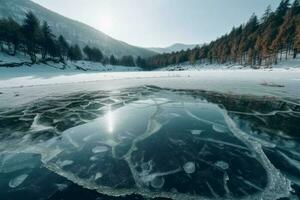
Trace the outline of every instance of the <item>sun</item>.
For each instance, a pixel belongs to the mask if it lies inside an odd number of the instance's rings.
[[[100,28],[104,31],[110,31],[112,29],[113,25],[111,17],[107,16],[103,16],[102,18],[101,16],[100,23]]]

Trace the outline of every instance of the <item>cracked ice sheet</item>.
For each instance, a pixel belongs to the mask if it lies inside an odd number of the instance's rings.
[[[40,154],[45,167],[59,175],[83,187],[114,196],[136,193],[151,197],[161,196],[175,199],[228,198],[275,199],[273,190],[277,192],[278,197],[287,195],[290,189],[288,180],[275,169],[264,154],[259,143],[251,141],[244,132],[240,130],[227,114],[223,107],[229,98],[234,97],[224,95],[223,106],[219,106],[222,95],[214,93],[206,93],[187,91],[174,91],[143,87],[125,91],[109,93],[95,92],[62,97],[43,102],[38,106],[26,107],[25,112],[20,107],[14,111],[2,113],[2,120],[9,116],[14,118],[15,122],[11,127],[7,126],[4,130],[9,133],[9,129],[20,131],[17,135],[4,134],[1,144],[6,146],[3,150],[13,149],[20,151]],[[54,133],[46,129],[32,130],[32,124],[38,127],[47,125]],[[201,130],[201,134],[192,134],[191,130]],[[73,116],[74,120],[67,121],[71,118],[66,116]],[[25,174],[21,173],[11,179]],[[8,144],[4,139],[11,140]],[[13,148],[6,148],[11,144]],[[43,112],[42,116],[37,114]],[[218,104],[213,103],[214,99]]]

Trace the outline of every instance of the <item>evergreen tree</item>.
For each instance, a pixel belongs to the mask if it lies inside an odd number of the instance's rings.
[[[92,50],[88,45],[84,47],[83,50],[83,51],[87,57],[87,59],[91,61],[92,59]]]
[[[135,66],[134,60],[133,56],[123,56],[120,61],[120,64],[124,66]]]
[[[36,61],[36,53],[38,53],[38,42],[41,35],[40,26],[38,18],[31,12],[26,13],[26,17],[23,23],[22,30],[25,40],[25,44],[27,48],[27,53],[30,55],[31,59],[31,60],[34,64]]]
[[[293,57],[296,58],[298,53],[300,52],[300,16],[298,16],[298,18],[296,20],[297,24],[296,29],[294,40],[294,52]]]
[[[117,65],[118,61],[117,60],[114,56],[115,55],[111,55],[109,61],[110,64],[113,65]]]
[[[280,4],[275,12],[275,14],[279,17],[283,18],[286,14],[286,13],[288,10],[290,3],[290,1],[288,0],[282,0],[280,3]]]
[[[294,1],[291,8],[292,15],[295,16],[299,14],[300,14],[300,0],[294,0]]]
[[[9,19],[2,19],[0,22],[0,40],[6,43],[9,49],[9,53],[13,55],[15,55],[22,40],[21,27],[18,23],[11,18],[7,18]]]
[[[55,39],[51,41],[50,40],[49,47],[49,55],[53,58],[60,58],[60,60],[62,56],[59,44],[59,41]]]
[[[101,51],[97,48],[93,48],[92,51],[92,61],[97,62],[101,62],[104,57]],[[109,59],[107,57],[106,61],[107,63]]]
[[[63,60],[68,56],[69,47],[70,48],[68,43],[62,35],[60,35],[58,39],[58,43],[60,51],[62,61]]]
[[[272,13],[272,9],[270,4],[265,11],[261,19],[261,20],[262,23],[266,23],[271,15]]]
[[[139,56],[138,56],[136,60],[136,65],[143,68],[144,67],[146,67],[146,60],[142,58]]]
[[[69,50],[68,55],[70,59],[71,60],[75,61],[80,60],[82,60],[82,52],[79,46],[77,44],[75,45],[70,47]]]
[[[44,60],[47,56],[47,55],[51,53],[52,56],[55,56],[56,52],[57,53],[55,41],[55,37],[50,28],[47,22],[44,22],[41,29],[41,43],[40,41],[42,52],[42,57]]]
[[[97,62],[101,62],[103,58],[103,55],[101,51],[97,48],[91,48],[87,45],[88,46],[85,46],[83,50],[85,54],[86,55],[88,60],[91,61]]]

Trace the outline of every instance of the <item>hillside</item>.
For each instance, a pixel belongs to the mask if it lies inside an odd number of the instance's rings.
[[[283,60],[289,60],[287,58],[296,59],[300,51],[300,0],[294,0],[292,3],[288,0],[282,0],[277,9],[273,11],[268,7],[262,17],[257,17],[254,13],[246,23],[232,29],[230,33],[225,34],[209,44],[204,45],[201,47],[190,50],[154,56],[154,57],[148,59],[147,64],[149,68],[173,65],[177,65],[181,63],[189,62],[191,64],[199,63],[204,64],[236,64],[244,66],[250,66],[254,67],[261,66],[270,66],[278,63]]]
[[[37,15],[39,19],[47,21],[54,33],[54,34],[58,35],[62,34],[69,40],[67,41],[74,44],[78,44],[82,47],[86,45],[94,46],[101,49],[104,54],[109,56],[109,55],[113,54],[118,57],[126,55],[139,56],[143,57],[147,57],[155,55],[155,52],[145,49],[133,46],[121,41],[116,40],[105,34],[89,26],[77,21],[72,20],[49,10],[29,0],[0,0],[0,18],[5,17],[11,17],[19,23],[23,21],[26,12],[31,11],[36,15]]]

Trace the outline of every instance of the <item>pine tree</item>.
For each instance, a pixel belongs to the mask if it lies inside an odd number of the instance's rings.
[[[53,57],[56,53],[57,53],[55,41],[55,37],[50,28],[47,22],[44,22],[41,29],[41,42],[40,42],[42,50],[42,58],[44,59],[48,56],[46,55],[51,53]]]
[[[65,60],[66,56],[67,57],[69,49],[70,48],[68,43],[62,35],[60,35],[58,39],[58,43],[60,51],[61,56],[61,60]]]
[[[300,15],[300,0],[294,0],[294,1],[291,8],[292,14],[294,16],[298,15],[299,13]]]
[[[91,61],[92,59],[92,50],[88,45],[84,47],[83,50],[84,54],[86,55],[88,60]]]
[[[282,0],[280,4],[275,12],[275,14],[279,17],[283,18],[286,14],[286,13],[288,10],[290,3],[290,1],[288,0]]]
[[[117,65],[118,62],[114,55],[111,55],[109,61],[110,64],[113,65]]]
[[[272,9],[270,4],[265,11],[261,19],[261,23],[266,23],[267,22],[269,18],[272,13]]]
[[[80,48],[77,44],[75,45],[70,47],[69,50],[68,55],[71,61],[72,60],[76,61],[78,60],[82,60],[82,56],[83,58],[82,53]]]
[[[7,45],[9,49],[9,53],[13,55],[15,55],[22,40],[21,27],[16,21],[11,18],[7,18],[9,19],[2,19],[0,23],[0,40],[7,43]]]
[[[296,58],[298,53],[300,52],[300,16],[298,16],[298,18],[296,20],[297,24],[295,33],[294,42],[294,53],[293,57]]]
[[[83,50],[89,61],[97,62],[101,62],[103,58],[103,55],[101,51],[97,48],[91,48],[87,45],[88,46],[85,46]]]
[[[104,58],[103,54],[98,48],[94,48],[92,49],[93,61],[96,62],[101,62]],[[110,60],[107,58],[106,61],[106,63]]]
[[[27,48],[27,52],[30,56],[31,58],[31,60],[34,64],[36,61],[36,54],[38,51],[38,42],[41,35],[39,19],[31,12],[26,13],[26,17],[23,23],[22,30],[26,43],[25,43]]]
[[[146,67],[146,60],[142,58],[139,56],[138,56],[136,60],[136,65],[143,68],[144,67]]]
[[[120,64],[124,66],[135,66],[134,60],[133,56],[123,56],[120,61]]]

